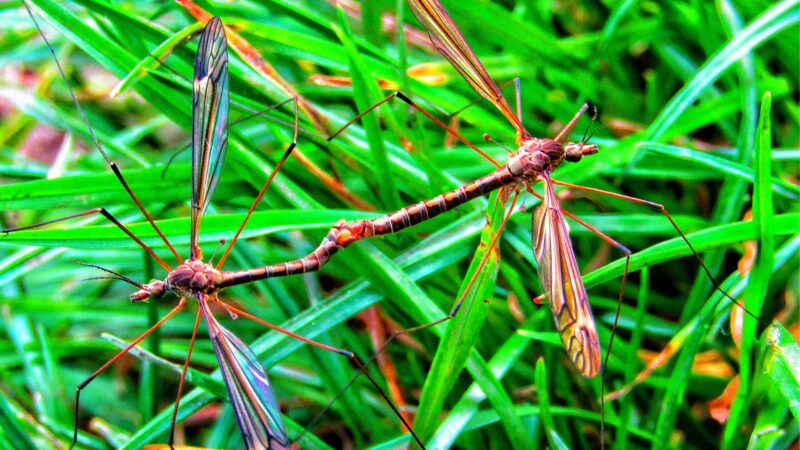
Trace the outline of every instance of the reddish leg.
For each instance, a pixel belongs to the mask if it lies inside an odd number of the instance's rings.
[[[143,340],[172,317],[184,308],[186,304],[185,298],[181,298],[177,306],[174,308],[150,328],[139,336],[78,385],[76,389],[76,400],[74,413],[75,417],[73,441],[70,448],[74,447],[78,440],[78,417],[81,391],[99,375]]]
[[[465,138],[455,130],[445,124],[405,95],[401,92],[397,91],[392,93],[357,115],[340,128],[326,138],[329,141],[335,138],[345,131],[348,127],[352,125],[364,116],[370,113],[383,104],[395,98],[399,99],[411,106],[456,138],[491,162],[497,167],[503,166],[497,162],[487,154]]]
[[[518,77],[505,82],[498,87],[502,92],[513,83],[515,86],[515,94],[516,102],[517,116],[522,122],[521,105],[521,100],[520,95],[521,91],[520,86],[520,79]],[[452,118],[460,114],[464,111],[481,102],[486,101],[485,97],[477,97],[465,105],[448,114],[448,117]]]
[[[294,148],[293,153],[298,162],[318,178],[336,194],[344,200],[363,210],[372,210],[372,206],[358,197],[347,189],[337,178],[327,174],[297,148],[297,137],[300,132],[306,135],[327,140],[327,129],[318,127],[323,124],[311,118],[317,127],[317,131],[299,127],[298,109],[303,109],[303,104],[308,105],[304,98],[299,96],[295,96],[261,110],[246,109],[249,114],[229,124],[229,128],[254,117],[261,116],[275,123],[294,128]],[[265,114],[289,103],[294,103],[295,113],[295,118],[291,123]]]
[[[133,192],[121,172],[116,163],[112,161],[100,143],[88,118],[69,84],[68,80],[52,46],[41,29],[32,12],[27,3],[23,2],[26,9],[43,39],[46,43],[53,57],[62,78],[66,85],[75,106],[87,127],[94,144],[108,164],[111,169],[130,197],[139,209],[179,262],[181,261],[181,257],[174,248],[163,233],[158,227],[153,219]]]
[[[642,199],[599,189],[552,180],[554,184],[623,200],[636,204],[647,206],[663,214],[688,247],[717,291],[718,291],[756,320],[760,319],[747,309],[738,301],[725,292],[713,276],[694,247],[663,205]],[[625,267],[623,277],[623,281],[608,349],[602,371],[603,378],[613,342],[620,312],[622,299],[631,256],[631,252],[620,245],[615,245],[613,240],[609,238],[574,216],[564,211],[568,215],[600,236],[608,242],[622,249],[625,254]],[[600,399],[601,409],[601,417],[604,417],[605,392],[604,394],[605,382],[601,386],[601,395]],[[601,420],[601,432],[604,436],[604,420]]]
[[[228,246],[217,264],[216,268],[220,270],[237,241],[247,222],[257,206],[260,202],[274,178],[297,145],[298,133],[298,114],[297,103],[295,100],[295,122],[292,142],[287,148],[283,155],[270,174],[267,180],[253,202],[246,215]]]
[[[173,449],[174,438],[174,434],[179,407],[184,385],[185,385],[186,376],[190,362],[193,349],[196,339],[201,317],[201,310],[198,308],[196,319],[185,362],[182,371],[178,389],[177,396],[172,416],[168,442],[169,447]]]
[[[402,93],[398,91],[391,94],[371,106],[354,117],[340,128],[325,138],[329,142],[341,134],[349,127],[366,115],[372,112],[385,103],[395,98],[398,98],[422,113],[426,117],[444,129],[456,138],[483,156],[497,167],[501,167],[501,165],[453,129],[449,127],[423,108],[414,102]],[[261,200],[267,189],[282,166],[288,157],[296,148],[299,130],[297,102],[295,100],[295,119],[293,129],[293,140],[263,186],[250,208],[245,218],[217,264],[217,269],[221,268],[239,237],[250,217]],[[263,113],[259,112],[252,115],[259,115]]]
[[[683,232],[663,205],[642,199],[625,195],[602,190],[553,180],[553,183],[567,187],[623,200],[636,204],[647,206],[663,214],[667,219],[679,235],[681,239],[685,242],[695,258],[699,263],[709,279],[717,290],[735,304],[743,309],[748,314],[755,319],[760,320],[757,316],[753,314],[749,311],[738,301],[725,292],[714,278],[707,266],[703,263],[702,259],[691,243]]]
[[[409,422],[408,423],[399,410],[373,377],[368,372],[364,363],[351,351],[335,347],[315,341],[265,321],[245,311],[219,301],[218,302],[221,306],[229,312],[246,318],[298,340],[321,349],[333,352],[347,357],[356,368],[366,377],[397,416],[421,448],[425,448],[425,446],[414,432]]]
[[[64,217],[47,221],[32,225],[20,227],[5,229],[0,230],[0,233],[8,233],[38,228],[44,226],[75,218],[96,214],[100,214],[119,228],[158,262],[161,266],[165,268],[168,272],[172,270],[170,266],[165,262],[149,247],[145,244],[137,237],[124,225],[120,222],[104,208],[94,208],[89,210]]]

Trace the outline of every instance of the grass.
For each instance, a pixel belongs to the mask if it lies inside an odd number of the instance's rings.
[[[789,447],[799,438],[798,410],[788,401],[800,395],[796,364],[798,248],[798,29],[798,2],[568,2],[540,6],[448,1],[444,4],[494,78],[502,83],[519,76],[525,125],[535,136],[553,136],[587,98],[600,107],[599,154],[558,168],[557,179],[644,198],[666,205],[724,289],[761,319],[736,312],[731,326],[732,303],[716,290],[664,217],[648,209],[604,197],[564,191],[564,206],[635,252],[604,381],[606,394],[629,384],[663,348],[670,357],[620,399],[606,402],[605,431],[609,448]],[[392,344],[385,354],[395,367],[369,367],[382,384],[399,387],[419,435],[432,448],[591,448],[599,445],[601,379],[583,380],[567,361],[548,309],[528,301],[541,293],[530,246],[530,212],[538,201],[529,195],[524,213],[515,213],[456,319]],[[174,297],[147,304],[129,304],[129,285],[107,280],[80,282],[99,273],[73,261],[91,262],[141,281],[165,275],[132,241],[100,219],[82,218],[55,227],[0,236],[0,431],[1,448],[63,448],[71,439],[75,386],[119,350],[117,338],[130,341],[174,305]],[[35,9],[101,142],[179,251],[188,254],[190,178],[191,76],[196,41],[181,39],[196,21],[178,4],[81,0],[67,3],[34,0]],[[229,289],[224,296],[267,321],[369,358],[389,329],[414,327],[443,317],[464,289],[490,241],[503,210],[494,199],[482,199],[398,235],[354,244],[318,273]],[[344,195],[292,157],[266,195],[225,268],[250,267],[295,259],[311,251],[337,220],[371,217],[432,196],[490,172],[493,166],[462,144],[449,145],[442,130],[395,101],[330,143],[314,135],[315,124],[302,112],[299,150],[318,167],[342,181]],[[321,1],[202,3],[247,41],[336,128],[382,96],[376,80],[390,81],[442,120],[476,96],[439,54],[414,44],[414,34],[405,33],[405,45],[380,28],[380,13],[397,14],[396,2],[372,2],[354,17]],[[5,226],[23,226],[103,205],[170,263],[175,262],[93,147],[48,51],[19,2],[1,9],[0,219]],[[248,321],[219,318],[255,350],[268,370],[291,435],[305,448],[388,448],[410,442],[399,421],[362,376],[324,411],[356,373],[342,357],[316,350]],[[84,391],[79,418],[82,448],[133,448],[165,441],[181,363],[194,325],[192,311],[173,318],[142,348],[97,379]],[[208,256],[221,238],[230,238],[258,190],[291,140],[291,106],[240,122],[247,115],[287,99],[285,91],[231,53],[232,120],[228,159],[201,237]],[[243,446],[220,379],[209,341],[197,341],[178,431],[180,442],[214,448]],[[606,356],[624,264],[618,253],[574,221],[571,232]],[[458,130],[501,162],[507,157],[504,148],[482,141],[483,132],[510,146],[515,132],[485,101],[460,113]],[[357,89],[314,85],[307,78],[315,73],[351,78]],[[444,83],[428,85],[405,71],[427,61]],[[130,78],[118,98],[107,97],[117,80]],[[178,43],[168,57],[157,48],[169,40]],[[404,8],[402,18],[415,27],[411,12]],[[712,412],[728,416],[723,424],[711,418]],[[166,67],[156,64],[150,54],[165,58]]]

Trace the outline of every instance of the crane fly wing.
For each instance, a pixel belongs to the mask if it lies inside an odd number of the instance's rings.
[[[288,450],[290,444],[276,399],[273,393],[265,371],[259,363],[256,356],[250,348],[218,322],[210,310],[206,294],[198,294],[197,299],[208,328],[211,340],[247,449]]]
[[[194,74],[193,107],[192,164],[191,257],[199,258],[198,238],[200,222],[219,179],[227,148],[227,125],[229,109],[228,58],[227,49],[227,41],[221,20],[215,17],[208,22],[202,34],[195,62]]]
[[[477,93],[495,105],[516,129],[519,136],[529,136],[517,116],[512,110],[502,94],[466,41],[461,33],[438,0],[408,0],[408,4],[417,18],[427,30],[435,46],[472,87]]]
[[[563,216],[548,172],[544,172],[541,176],[544,186],[544,200],[533,216],[533,232],[534,255],[539,267],[539,276],[563,343],[570,357],[576,366],[585,377],[595,377],[600,369],[600,348],[596,329],[588,298],[574,254],[567,226]]]

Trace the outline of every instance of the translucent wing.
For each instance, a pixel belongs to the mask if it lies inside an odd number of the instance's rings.
[[[478,94],[495,105],[517,130],[519,136],[529,136],[518,118],[509,105],[497,86],[488,74],[482,64],[467,43],[461,33],[438,0],[408,0],[407,2],[417,18],[427,30],[436,48],[442,53]]]
[[[543,203],[536,211],[533,217],[533,231],[534,255],[539,265],[539,275],[546,297],[554,316],[557,328],[567,352],[576,366],[585,377],[595,377],[600,369],[600,347],[593,317],[584,285],[575,258],[567,227],[547,171],[541,175],[545,189]]]
[[[220,325],[209,309],[206,296],[200,293],[197,298],[209,331],[210,336],[221,370],[247,449],[263,449],[278,450],[289,449],[289,440],[280,413],[279,407],[271,388],[267,376],[251,349],[233,334]]]
[[[191,255],[192,259],[199,258],[198,237],[202,217],[217,184],[227,149],[227,123],[229,108],[228,66],[227,43],[221,19],[215,17],[208,22],[202,34],[196,58],[194,72],[192,155],[192,192]]]

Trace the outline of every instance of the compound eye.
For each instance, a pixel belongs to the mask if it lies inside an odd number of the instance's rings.
[[[565,150],[565,159],[570,162],[578,162],[582,157],[584,153],[583,150],[584,144],[579,144],[571,143],[566,145]]]

